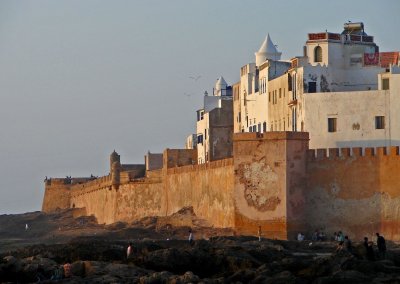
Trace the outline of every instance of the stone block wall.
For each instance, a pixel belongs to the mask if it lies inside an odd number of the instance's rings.
[[[348,234],[353,238],[361,240],[365,236],[371,237],[377,232],[381,232],[387,239],[400,240],[400,182],[398,178],[400,167],[399,147],[387,148],[365,148],[363,152],[362,148],[344,148],[340,150],[336,149],[313,151],[308,151],[307,172],[306,218],[310,231],[321,228],[329,232],[341,230]]]
[[[162,169],[163,165],[163,154],[161,153],[152,153],[148,152],[145,156],[145,159],[146,171],[151,171],[155,170]]]
[[[210,225],[217,227],[234,227],[233,181],[233,159],[225,159],[204,164],[187,166],[168,169],[167,174],[164,178],[164,189],[167,194],[166,205],[166,215],[169,215],[187,206],[193,206],[194,211],[197,216],[204,219],[209,220]]]
[[[111,177],[105,178],[105,182],[96,184],[92,181],[90,185],[82,184],[79,188],[73,186],[70,203],[77,208],[86,208],[87,215],[95,215],[99,223],[112,223],[118,221],[131,222],[147,216],[168,216],[186,206],[193,206],[196,216],[210,221],[210,225],[218,227],[233,227],[234,214],[232,194],[233,184],[233,159],[227,159],[201,165],[191,165],[150,172],[148,178],[122,183],[117,189],[111,186]]]
[[[57,208],[62,209],[70,208],[70,189],[71,185],[65,183],[65,179],[61,178],[53,178],[45,181],[45,191],[42,206],[42,211],[46,212],[50,212],[56,210]]]
[[[65,179],[53,179],[46,182],[43,210],[47,212],[60,208],[76,207],[85,209],[87,213],[95,215],[100,223],[110,223],[118,221],[130,222],[146,216],[168,216],[186,206],[192,206],[196,215],[217,227],[233,227],[241,234],[257,235],[259,225],[265,238],[293,239],[299,231],[309,236],[315,229],[321,229],[329,234],[341,230],[352,238],[358,240],[365,236],[371,237],[375,232],[380,232],[389,240],[400,240],[400,184],[398,177],[400,166],[399,147],[385,148],[354,148],[308,150],[308,133],[294,132],[270,132],[268,133],[236,133],[233,138],[233,158],[220,160],[200,165],[191,164],[197,159],[195,150],[167,149],[164,153],[163,169],[147,172],[145,178],[138,180],[124,180],[117,188],[112,186],[112,176],[107,176],[86,182],[65,184]]]
[[[291,222],[303,206],[303,199],[305,180],[305,154],[308,147],[308,133],[290,132],[271,132],[269,133],[243,133],[234,135],[234,172],[235,227],[240,233],[257,235],[259,226],[261,227],[262,235],[271,238],[285,239],[294,234],[292,230],[295,225]]]
[[[197,158],[197,150],[195,149],[166,149],[163,154],[163,162],[164,168],[179,167],[187,165],[191,165],[196,164]]]

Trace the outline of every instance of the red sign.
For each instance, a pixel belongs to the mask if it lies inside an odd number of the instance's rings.
[[[380,61],[381,67],[386,68],[388,68],[390,64],[395,65],[397,65],[399,61],[399,52],[381,52],[380,55]]]
[[[364,53],[364,66],[372,66],[379,65],[379,53],[377,52],[373,53]]]

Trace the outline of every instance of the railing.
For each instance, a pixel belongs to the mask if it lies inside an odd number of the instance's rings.
[[[335,33],[330,33],[326,32],[324,33],[309,33],[308,36],[309,41],[330,40],[339,41],[343,38],[341,37],[344,36],[346,41],[355,42],[373,43],[373,36],[361,35],[351,34],[347,34],[343,35]]]

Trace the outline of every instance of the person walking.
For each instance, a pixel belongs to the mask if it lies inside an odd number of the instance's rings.
[[[194,238],[193,233],[191,229],[189,229],[189,235],[188,240],[190,245],[193,245],[194,243]]]
[[[376,233],[377,239],[377,245],[378,249],[379,257],[383,259],[385,258],[386,250],[386,243],[385,238],[378,233]]]
[[[127,248],[127,258],[128,260],[131,256],[133,251],[133,247],[131,242],[130,242]]]

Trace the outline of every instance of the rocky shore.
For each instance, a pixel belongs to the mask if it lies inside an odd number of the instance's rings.
[[[26,216],[0,216],[0,281],[14,283],[205,283],[372,283],[400,283],[400,247],[389,242],[386,258],[373,261],[366,260],[363,244],[356,243],[353,255],[345,251],[336,252],[335,242],[285,241],[262,239],[250,236],[234,236],[232,231],[216,229],[193,225],[196,240],[194,245],[190,245],[186,238],[189,226],[179,226],[158,222],[156,218],[148,218],[133,224],[120,223],[107,226],[96,224],[94,219],[73,218],[71,212],[62,212],[55,216],[43,215],[43,213],[30,213],[32,227],[41,223],[41,230],[34,232],[22,232],[26,235],[18,239],[9,230],[14,222],[20,227],[26,220]],[[58,268],[67,262],[71,263],[72,277],[60,280],[50,280]],[[126,248],[129,242],[133,243],[133,256],[126,259]],[[53,218],[59,219],[58,226],[51,227]],[[181,215],[193,214],[189,211],[181,212]],[[10,218],[14,218],[13,222],[4,222]]]

